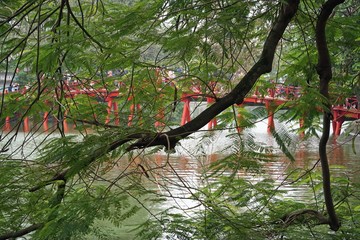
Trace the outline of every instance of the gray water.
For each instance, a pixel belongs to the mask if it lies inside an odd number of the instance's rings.
[[[150,173],[149,178],[142,176],[142,183],[146,186],[152,188],[162,195],[167,197],[167,201],[160,206],[154,207],[164,209],[175,206],[175,211],[191,213],[198,202],[190,200],[195,188],[202,187],[205,183],[202,177],[207,165],[219,160],[223,155],[229,152],[228,146],[232,146],[233,142],[227,135],[236,133],[236,131],[215,131],[210,137],[200,141],[201,137],[208,132],[206,126],[201,131],[192,135],[188,139],[182,140],[176,148],[176,153],[167,154],[163,151],[149,155],[147,150],[138,152],[128,159],[119,159],[107,175],[109,180],[114,179],[126,168],[136,172],[140,163],[145,169],[158,168]],[[292,162],[282,154],[271,134],[267,133],[267,120],[258,122],[254,128],[243,131],[242,138],[251,133],[257,143],[264,146],[269,146],[273,148],[274,160],[264,165],[265,175],[274,179],[280,190],[288,190],[284,197],[302,200],[311,198],[311,193],[308,188],[299,186],[294,187],[286,177],[290,172],[299,169],[303,170],[313,168],[319,159],[317,151],[319,139],[315,138],[304,141],[296,134],[291,135],[294,142],[289,148],[296,160]],[[353,143],[350,137],[343,136],[337,137],[331,136],[328,145],[328,157],[332,170],[332,174],[336,176],[348,176],[352,182],[360,183],[360,136]],[[38,132],[19,132],[9,148],[9,152],[14,152],[10,157],[22,159],[35,156],[34,150],[48,137],[58,137],[58,134],[43,131],[40,127]],[[116,227],[106,220],[98,220],[95,224],[114,233],[114,239],[130,239],[133,234],[128,232],[132,227],[142,222],[145,216],[150,216],[147,211],[140,211],[140,213],[132,217],[121,227]],[[265,176],[244,172],[237,173],[242,177],[255,182],[260,180]],[[291,128],[298,123],[289,123],[285,125],[276,121],[276,127]],[[3,139],[0,144],[4,144],[6,133],[2,132]],[[70,134],[77,134],[76,131],[72,131],[70,126]],[[90,235],[88,239],[96,239]],[[198,111],[202,111],[201,106]],[[315,168],[319,168],[318,164]]]

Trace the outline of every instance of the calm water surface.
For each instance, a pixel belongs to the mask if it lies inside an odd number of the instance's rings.
[[[165,209],[173,205],[179,211],[193,208],[198,203],[188,199],[194,191],[193,189],[203,185],[205,180],[201,177],[206,166],[218,160],[223,149],[233,143],[226,137],[230,132],[216,132],[213,136],[200,143],[199,138],[203,133],[194,134],[192,138],[181,141],[180,145],[176,147],[176,153],[168,155],[163,152],[153,155],[146,155],[140,152],[130,159],[121,159],[127,164],[116,164],[108,175],[109,178],[116,178],[126,168],[131,167],[139,171],[139,164],[146,169],[157,168],[150,172],[149,178],[143,178],[144,185],[152,188],[160,194],[168,197],[166,202],[159,207]],[[280,189],[287,190],[288,193],[284,196],[297,199],[306,199],[312,195],[308,188],[299,186],[295,188],[287,183],[291,180],[285,178],[287,173],[299,168],[304,169],[312,168],[318,160],[317,146],[318,142],[316,138],[301,142],[296,135],[293,136],[296,143],[289,148],[294,154],[295,162],[291,162],[279,152],[275,141],[271,135],[266,132],[266,120],[256,124],[255,128],[248,130],[243,134],[251,133],[257,142],[265,146],[273,146],[275,150],[275,156],[274,161],[264,164],[265,172],[262,176],[244,172],[240,172],[238,175],[255,182],[261,180],[264,175],[271,177],[277,184],[281,185]],[[339,176],[349,176],[352,182],[360,183],[360,136],[353,143],[345,137],[331,138],[328,145],[328,158],[332,168],[332,174]],[[8,148],[15,153],[12,157],[17,158],[28,157],[49,134],[41,131],[37,133],[28,133],[20,132],[13,143]],[[114,233],[114,239],[131,239],[132,234],[127,231],[144,220],[144,216],[150,216],[146,211],[143,211],[129,219],[123,227],[119,228],[114,227],[111,223],[105,220],[99,221],[98,225]],[[90,236],[89,239],[97,239]],[[1,146],[5,143],[3,139]],[[24,144],[24,148],[19,147]]]

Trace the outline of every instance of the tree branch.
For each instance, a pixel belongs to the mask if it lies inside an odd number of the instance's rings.
[[[245,96],[252,88],[260,76],[265,73],[270,72],[272,68],[272,64],[277,45],[290,21],[296,13],[299,4],[299,0],[289,0],[287,4],[281,4],[280,7],[279,15],[273,25],[264,44],[260,58],[233,90],[225,96],[206,109],[195,118],[186,124],[182,126],[163,133],[148,132],[131,134],[124,138],[112,142],[106,151],[107,153],[131,141],[137,140],[128,146],[126,150],[128,151],[156,146],[163,146],[168,150],[172,150],[179,141],[184,138],[197,131],[204,126],[211,120],[223,111],[234,104],[241,104]],[[31,191],[35,191],[43,187],[52,183],[61,176],[66,180],[73,176],[93,162],[105,152],[100,151],[94,153],[91,158],[82,162],[82,167],[76,166],[66,169],[62,172],[57,174],[52,178],[30,189]]]
[[[178,141],[197,131],[217,115],[235,103],[239,104],[243,102],[245,96],[252,88],[260,76],[265,73],[270,72],[272,68],[272,64],[277,45],[290,21],[297,11],[299,0],[289,0],[287,4],[281,4],[281,10],[264,44],[260,58],[245,76],[231,92],[208,108],[197,117],[183,126],[164,133],[160,133],[148,132],[131,134],[124,138],[113,141],[105,151],[106,153],[110,152],[123,145],[131,141],[136,140],[136,142],[131,144],[126,150],[130,151],[137,148],[145,148],[160,145],[164,146],[169,150],[174,148]],[[50,179],[41,183],[37,186],[30,189],[30,191],[36,191],[41,188],[60,180],[61,182],[58,186],[58,190],[51,204],[52,207],[56,207],[62,201],[67,180],[92,163],[97,159],[104,154],[104,150],[99,148],[99,151],[95,151],[92,156],[71,167],[67,168],[56,174]],[[25,229],[4,235],[3,239],[10,237],[18,237],[39,229],[43,227],[44,223],[39,224],[35,224]],[[68,6],[70,12],[70,7]]]
[[[327,100],[323,115],[323,129],[321,138],[319,144],[319,154],[321,163],[323,180],[323,187],[325,202],[329,218],[329,225],[332,230],[336,231],[340,228],[340,223],[336,215],[331,192],[331,187],[330,172],[326,150],[326,146],[329,138],[330,126],[330,120],[332,119],[331,110],[331,106],[329,100],[329,83],[332,77],[331,63],[327,43],[325,31],[327,21],[336,6],[344,2],[344,0],[329,0],[323,4],[316,26],[316,44],[318,52],[318,63],[316,69],[320,79],[320,92]]]
[[[72,177],[87,167],[96,160],[100,157],[104,155],[104,150],[99,148],[96,152],[95,150],[89,159],[85,159],[74,165],[70,167],[64,169],[60,172],[58,172],[51,178],[47,180],[42,182],[35,186],[29,189],[30,192],[34,192],[44,187],[52,184],[58,181],[64,181],[66,182]],[[106,150],[105,153],[108,153],[112,151],[130,141],[135,140],[142,139],[147,142],[151,142],[150,138],[151,134],[146,132],[147,133],[136,133],[129,135],[125,138],[120,139],[112,142]],[[153,140],[157,137],[152,137]]]
[[[43,227],[45,225],[41,223],[37,224],[34,224],[26,228],[22,229],[18,231],[6,233],[2,235],[0,235],[0,240],[12,239],[15,238],[23,236],[29,233],[39,229]]]
[[[301,217],[304,217],[304,215],[309,215],[314,217],[318,220],[318,224],[329,224],[329,220],[321,213],[315,210],[309,209],[300,209],[287,214],[281,218],[281,221],[285,227],[287,227],[294,223],[295,221]]]
[[[289,23],[297,11],[299,0],[290,0],[285,4],[281,4],[281,8],[278,16],[264,44],[260,58],[250,70],[230,93],[221,98],[212,105],[206,109],[195,118],[181,127],[171,130],[163,134],[159,134],[156,138],[151,138],[151,142],[146,139],[141,139],[132,145],[127,149],[143,148],[160,145],[168,147],[168,142],[170,142],[170,148],[174,148],[178,141],[197,131],[204,126],[211,120],[229,107],[234,104],[241,104],[243,101],[247,93],[252,89],[256,82],[262,74],[270,72],[272,68],[272,65],[277,45]]]

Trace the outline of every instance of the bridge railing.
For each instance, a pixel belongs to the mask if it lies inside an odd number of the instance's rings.
[[[297,98],[301,96],[301,87],[292,86],[288,86],[283,84],[275,84],[272,86],[267,88],[266,95],[261,93],[259,90],[259,87],[256,87],[254,91],[250,94],[257,96],[258,97],[270,97],[275,98],[292,99]]]
[[[351,96],[353,97],[343,98],[339,98],[336,100],[337,104],[333,105],[334,108],[347,110],[352,111],[350,110],[356,111],[360,111],[360,105],[359,98],[356,96]]]
[[[359,101],[357,97],[355,96],[347,98],[346,97],[345,104],[343,106],[349,110],[351,109],[360,110]]]
[[[267,97],[287,99],[292,99],[297,98],[301,96],[301,87],[292,86],[288,86],[283,84],[273,84],[272,87],[267,88],[265,95],[264,93],[265,91],[260,92],[258,86],[251,92],[248,95],[265,98]],[[73,82],[65,83],[64,86],[65,93],[70,97],[80,94],[97,95],[103,95],[105,98],[109,96],[114,98],[114,94],[110,94],[112,91],[105,88],[97,89],[93,88],[96,83],[95,81],[86,86],[76,81]],[[213,89],[216,90],[209,95],[201,93],[201,87],[198,85],[193,85],[188,88],[189,90],[185,92],[185,98],[190,96],[194,97],[198,96],[209,97],[215,93],[216,96],[220,97],[225,94],[221,90]],[[344,99],[342,105],[341,103],[333,107],[341,107],[349,109],[360,110],[360,106],[358,98],[356,96],[352,96]],[[7,88],[1,92],[0,90],[0,94],[5,93],[5,94],[18,93],[24,93],[29,89],[25,87]]]

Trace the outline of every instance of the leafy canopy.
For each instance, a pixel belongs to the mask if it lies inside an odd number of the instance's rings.
[[[337,104],[345,94],[359,94],[359,18],[357,1],[348,1],[338,7],[329,20],[326,29],[328,44],[333,66],[333,80],[330,86],[330,100],[319,94],[318,86],[316,38],[316,21],[324,1],[301,1],[297,9],[298,1],[194,1],[154,0],[144,1],[86,0],[82,1],[24,0],[0,1],[0,68],[6,78],[1,91],[0,122],[5,130],[1,133],[0,180],[0,239],[13,238],[31,233],[34,239],[79,239],[94,236],[100,239],[109,239],[113,233],[100,228],[102,221],[108,221],[116,227],[123,226],[125,221],[140,214],[142,220],[136,232],[141,239],[154,239],[163,237],[187,239],[236,239],[237,235],[254,239],[275,238],[302,238],[333,237],[324,226],[316,226],[326,222],[322,213],[324,197],[315,182],[321,182],[320,174],[312,171],[297,170],[286,176],[294,182],[310,186],[315,201],[309,203],[287,200],[274,182],[265,174],[261,166],[275,160],[276,149],[257,143],[252,135],[238,134],[237,128],[249,128],[268,116],[263,107],[250,112],[236,106],[257,85],[261,94],[266,95],[273,82],[301,87],[301,96],[273,109],[281,121],[287,122],[305,117],[301,131],[308,137],[316,135],[320,128],[319,109],[327,109],[329,102]],[[200,170],[201,186],[190,187],[174,169],[169,155],[159,159],[148,157],[160,152],[160,146],[170,150],[181,147],[180,140],[199,130],[207,121],[215,116],[221,121],[214,131],[202,136],[198,154],[218,130],[229,130],[230,145],[221,152],[222,159]],[[358,188],[346,179],[335,181],[335,198],[343,223],[339,238],[350,238],[358,236],[359,203]],[[196,89],[202,91],[197,100],[210,95],[217,100],[204,114],[183,127],[179,127],[184,95]],[[175,196],[168,188],[175,185],[187,193],[186,197],[197,204],[198,208],[186,211],[182,208],[159,209],[169,198],[176,199],[185,196]],[[294,144],[293,134],[285,128],[272,131],[279,148],[291,161],[296,161],[292,148]],[[16,83],[26,90],[5,95],[5,88]],[[244,174],[260,174],[261,180],[253,183],[240,176]],[[109,109],[108,94],[116,90],[120,95],[111,99],[118,107]],[[30,118],[31,131],[23,133],[21,129]],[[93,93],[73,95],[73,90]],[[76,135],[69,131],[69,126],[76,126]],[[132,151],[137,148],[145,148],[155,146],[145,151]],[[176,180],[169,178],[167,173],[177,176]],[[289,109],[284,114],[279,110],[284,108]],[[201,155],[195,157],[201,164]],[[48,125],[47,115],[53,124]]]

